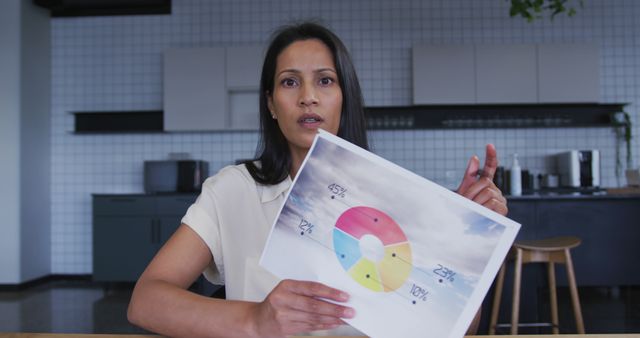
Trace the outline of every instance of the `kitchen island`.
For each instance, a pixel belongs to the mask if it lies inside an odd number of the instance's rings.
[[[547,195],[527,195],[508,198],[509,213],[508,217],[520,222],[522,226],[516,240],[538,239],[556,236],[575,236],[582,239],[582,244],[571,251],[579,286],[595,286],[640,285],[640,270],[632,268],[636,259],[640,258],[640,195],[614,195],[610,194],[582,195]],[[566,285],[565,273],[559,273],[558,280],[559,285]]]
[[[509,217],[522,224],[517,240],[539,239],[557,236],[573,236],[581,238],[582,244],[571,250],[578,288],[585,287],[593,287],[615,293],[619,286],[640,286],[640,271],[635,267],[640,256],[640,194],[603,194],[539,194],[508,197]],[[546,266],[542,264],[528,264],[523,267],[520,309],[520,323],[548,322],[549,316],[548,284]],[[508,322],[511,310],[513,275],[513,261],[508,261],[500,311],[499,322]],[[559,288],[559,302],[563,303],[562,295],[569,295],[561,290],[568,285],[565,266],[559,264],[556,268],[556,282]],[[485,298],[483,305],[483,317],[480,333],[488,329],[488,317],[494,292],[492,288]],[[560,320],[561,332],[573,332],[573,318],[571,313],[563,315],[561,310]],[[585,323],[586,329],[590,333],[590,323]],[[545,327],[541,332],[549,332]],[[529,330],[523,332],[534,333]]]

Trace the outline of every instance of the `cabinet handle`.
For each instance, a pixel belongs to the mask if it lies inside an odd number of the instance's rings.
[[[160,225],[160,220],[156,219],[152,219],[151,224],[151,243],[155,244],[160,242],[160,230],[161,232]]]
[[[161,227],[160,220],[158,219],[156,219],[156,243],[160,243],[161,233]]]
[[[113,202],[133,202],[137,199],[131,198],[111,198],[110,201]]]
[[[151,243],[155,243],[155,219],[153,219],[151,220],[150,231],[150,241]]]

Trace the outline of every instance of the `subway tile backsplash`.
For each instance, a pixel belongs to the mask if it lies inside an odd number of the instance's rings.
[[[86,274],[92,272],[92,246],[91,193],[138,193],[143,191],[143,161],[163,159],[173,152],[187,152],[194,158],[210,161],[211,174],[238,159],[253,157],[258,137],[256,132],[231,132],[144,134],[73,134],[73,111],[162,110],[162,52],[169,47],[228,46],[265,43],[273,29],[294,19],[319,18],[340,36],[352,53],[368,106],[407,105],[412,103],[411,50],[412,44],[487,44],[596,42],[601,48],[601,102],[626,102],[633,121],[637,126],[640,97],[640,45],[637,40],[640,35],[640,2],[633,0],[587,0],[574,18],[558,17],[530,23],[520,18],[508,18],[508,1],[438,0],[414,0],[388,1],[380,0],[338,1],[174,0],[172,15],[52,18],[53,85],[52,93],[52,274]],[[615,173],[616,136],[611,128],[564,128],[560,129],[500,129],[373,131],[369,133],[373,152],[449,188],[456,188],[470,155],[484,155],[484,145],[490,141],[497,146],[502,164],[509,165],[511,153],[518,152],[522,167],[538,173],[545,170],[544,156],[569,149],[600,149],[602,158],[602,181],[604,186],[620,186]],[[635,154],[640,143],[637,136],[634,140]],[[640,131],[636,125],[634,135]]]

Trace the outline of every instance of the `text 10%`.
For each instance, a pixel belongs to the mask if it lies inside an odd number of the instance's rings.
[[[412,304],[416,304],[418,300],[419,301],[426,302],[427,300],[427,296],[429,293],[427,290],[413,283],[410,292],[411,296],[413,296]]]

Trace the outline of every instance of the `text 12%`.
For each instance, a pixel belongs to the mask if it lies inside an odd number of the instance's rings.
[[[300,235],[309,234],[311,234],[313,230],[314,226],[314,225],[303,218],[300,223],[298,227],[301,230]]]

